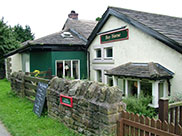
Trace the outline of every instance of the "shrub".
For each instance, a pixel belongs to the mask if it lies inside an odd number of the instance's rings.
[[[126,109],[128,112],[132,112],[136,114],[137,112],[137,114],[147,116],[151,118],[156,116],[157,114],[154,108],[148,106],[150,103],[152,99],[152,97],[150,96],[144,96],[142,93],[139,97],[138,99],[136,96],[128,96],[130,97],[123,99],[125,100],[123,100],[125,104],[126,102],[127,107],[126,105]]]

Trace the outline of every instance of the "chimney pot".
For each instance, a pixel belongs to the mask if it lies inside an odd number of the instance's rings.
[[[78,13],[76,13],[73,9],[69,15],[68,13],[68,17],[72,19],[78,20]]]

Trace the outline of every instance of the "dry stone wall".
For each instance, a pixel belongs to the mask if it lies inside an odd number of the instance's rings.
[[[47,90],[47,100],[48,112],[49,116],[53,117],[62,122],[70,128],[78,132],[88,136],[116,136],[117,128],[117,122],[121,116],[121,112],[126,106],[122,102],[122,92],[119,88],[115,87],[110,87],[101,83],[96,82],[92,81],[82,80],[68,80],[55,77],[49,82],[49,86]],[[22,72],[14,72],[11,76],[11,84],[12,90],[16,92],[20,96],[25,97],[26,91],[26,84],[31,84],[31,81],[26,81],[24,77],[26,75]],[[60,103],[60,95],[72,97],[73,101],[73,107],[68,107]]]
[[[47,91],[47,96],[48,112],[49,116],[51,116],[65,123],[67,126],[80,133],[82,133],[88,136],[92,136],[100,135],[98,136],[112,135],[116,136],[117,128],[117,122],[121,115],[121,111],[125,108],[125,104],[122,103],[122,92],[119,88],[115,87],[109,87],[103,84],[91,81],[77,80],[67,80],[58,78],[54,78],[50,81],[50,85]],[[60,104],[60,95],[68,96],[73,98],[73,107],[68,107],[64,105]]]

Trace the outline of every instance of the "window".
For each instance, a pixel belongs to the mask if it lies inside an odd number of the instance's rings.
[[[162,82],[161,81],[158,85],[159,95],[158,99],[159,97],[159,99],[164,96],[164,90],[163,92],[164,88],[164,83]]]
[[[65,61],[64,69],[65,71],[65,75],[63,76],[68,77],[72,77],[71,74],[71,61]]]
[[[96,70],[96,81],[98,82],[102,82],[102,71],[100,70]]]
[[[78,61],[73,61],[73,77],[74,79],[78,79],[79,77],[79,72],[78,69],[79,71],[78,65]]]
[[[111,76],[107,76],[107,83],[109,86],[113,86],[113,78]]]
[[[62,78],[66,77],[75,78],[73,79],[78,79],[80,78],[79,74],[80,76],[79,71],[79,61],[77,60],[62,60],[60,61],[56,61],[56,68],[57,76]]]
[[[137,81],[129,80],[128,81],[128,95],[131,96],[137,96],[137,87],[138,89]]]
[[[96,58],[101,58],[101,49],[95,49],[96,54]]]
[[[63,77],[63,61],[59,61],[61,62],[57,62],[57,76],[59,77]]]
[[[107,48],[105,48],[105,58],[112,58],[113,56],[113,51],[111,47]]]
[[[118,86],[123,92],[123,96],[125,96],[125,80],[120,78],[118,78]]]
[[[144,96],[148,96],[146,95],[151,96],[152,96],[152,83],[145,81],[141,81],[140,83],[141,89],[140,87],[141,91],[141,94],[142,92]]]

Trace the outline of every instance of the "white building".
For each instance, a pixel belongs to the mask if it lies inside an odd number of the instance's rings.
[[[151,104],[154,107],[158,107],[158,99],[161,97],[165,97],[169,95],[173,95],[175,91],[182,91],[182,69],[182,18],[171,17],[167,16],[148,13],[130,10],[119,8],[109,7],[105,13],[104,13],[102,18],[95,28],[91,35],[90,35],[88,44],[90,75],[90,79],[101,82],[119,86],[124,92],[125,96],[132,95],[134,94],[139,95],[143,91],[144,94],[149,94],[153,96],[153,100]]]

